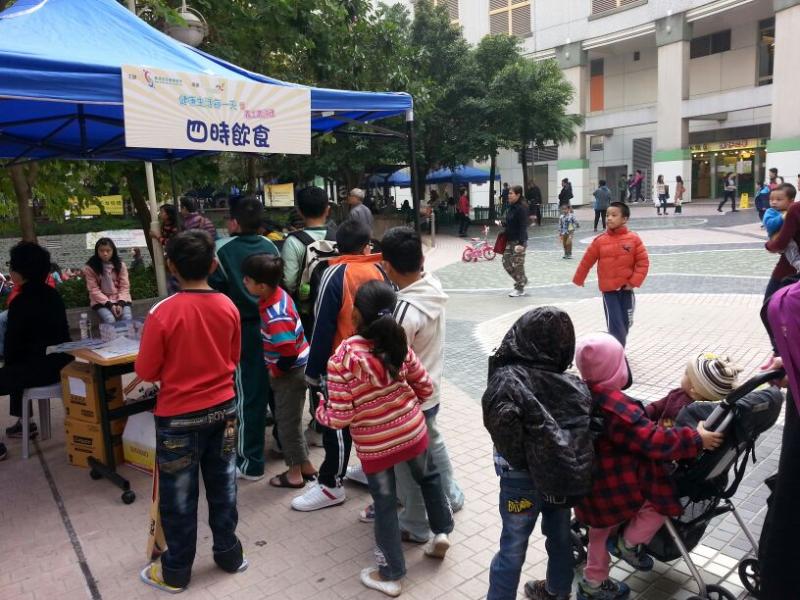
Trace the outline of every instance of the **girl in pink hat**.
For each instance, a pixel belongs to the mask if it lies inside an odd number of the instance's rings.
[[[609,578],[609,551],[638,570],[647,571],[653,569],[653,560],[643,548],[661,527],[666,516],[680,516],[681,509],[674,486],[665,467],[665,462],[695,457],[703,449],[719,447],[723,435],[705,430],[701,422],[697,428],[662,428],[649,419],[640,403],[626,396],[621,391],[628,381],[629,373],[623,346],[612,336],[604,332],[583,337],[576,345],[576,364],[604,421],[604,430],[595,443],[595,461],[592,491],[576,507],[576,517],[590,527],[587,564],[578,587],[577,600],[625,600],[631,589],[624,583]]]

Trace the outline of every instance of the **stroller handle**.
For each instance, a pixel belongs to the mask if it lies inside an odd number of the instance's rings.
[[[770,371],[766,371],[753,377],[734,390],[725,398],[721,402],[712,412],[706,420],[705,427],[708,431],[724,431],[727,427],[732,417],[732,409],[739,400],[763,384],[785,377],[785,372],[783,368]]]

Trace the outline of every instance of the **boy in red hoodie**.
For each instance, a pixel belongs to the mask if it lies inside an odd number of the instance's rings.
[[[635,307],[634,289],[642,286],[649,269],[649,260],[646,248],[637,234],[628,230],[626,225],[630,216],[630,208],[623,202],[611,202],[607,211],[607,230],[595,238],[586,251],[573,277],[573,282],[582,288],[589,272],[595,263],[598,263],[598,285],[602,293],[608,330],[625,348],[628,332],[633,323],[633,315]]]
[[[156,454],[160,491],[159,507],[167,546],[160,563],[153,563],[142,570],[141,579],[149,585],[173,593],[181,592],[189,583],[196,550],[199,477],[202,472],[209,508],[209,524],[213,537],[213,559],[228,574],[243,571],[247,566],[241,543],[235,534],[238,517],[237,508],[236,461],[237,422],[233,373],[240,358],[241,324],[238,310],[227,296],[210,288],[207,278],[216,267],[213,241],[207,232],[193,230],[178,234],[167,244],[167,266],[180,285],[180,291],[153,306],[146,319],[135,368],[136,374],[144,380],[162,382],[155,409],[156,433]]]

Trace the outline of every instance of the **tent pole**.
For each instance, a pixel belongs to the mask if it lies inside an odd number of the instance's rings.
[[[416,156],[415,141],[414,116],[413,110],[407,110],[406,115],[407,137],[408,141],[410,174],[410,178],[412,198],[414,225],[415,230],[418,234],[421,232],[420,223],[420,216],[421,204],[418,193],[417,184],[418,177]]]
[[[145,164],[146,179],[151,220],[150,227],[152,232],[159,232],[158,210],[153,169],[152,163],[148,161],[143,164]],[[158,239],[153,239],[153,259],[159,296],[166,296],[167,292],[166,279],[163,250]]]

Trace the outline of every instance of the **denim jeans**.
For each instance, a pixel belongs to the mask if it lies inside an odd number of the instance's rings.
[[[574,573],[574,569],[570,531],[570,509],[543,504],[530,477],[520,472],[513,472],[514,476],[501,475],[500,484],[499,509],[502,520],[502,530],[499,550],[490,564],[490,580],[487,600],[513,600],[517,598],[517,590],[530,538],[540,512],[542,515],[542,532],[546,537],[546,547],[548,558],[546,585],[548,591],[558,596],[570,594]]]
[[[236,448],[237,426],[234,403],[230,402],[201,412],[171,417],[156,417],[156,456],[159,470],[160,514],[168,550],[161,557],[164,582],[177,587],[185,587],[189,582],[196,549],[199,485],[199,476],[202,472],[209,510],[209,525],[212,531],[214,560],[224,571],[235,572],[243,561],[243,551],[235,532],[238,520],[236,474]],[[187,421],[206,419],[206,423],[187,423]]]
[[[395,466],[377,473],[367,474],[368,486],[373,499],[375,514],[374,530],[376,543],[375,556],[381,575],[387,580],[399,580],[406,572],[397,512],[397,498],[395,472]],[[451,509],[442,489],[440,476],[435,467],[429,453],[426,451],[418,456],[405,462],[413,478],[421,489],[432,531],[436,534],[449,533],[453,530],[453,521]]]
[[[101,307],[96,309],[99,318],[103,323],[114,324],[117,320],[113,313],[109,308]],[[126,305],[122,307],[122,313],[118,320],[131,320],[132,317],[131,305]]]
[[[403,507],[399,514],[399,523],[401,529],[410,533],[413,537],[421,540],[429,538],[431,534],[423,497],[419,486],[414,480],[409,469],[404,462],[395,466],[395,474],[399,499]],[[437,426],[436,421],[439,405],[425,411],[429,441],[428,452],[433,463],[440,476],[441,485],[453,512],[460,510],[464,503],[464,496],[463,492],[454,479],[452,466],[443,437]]]

